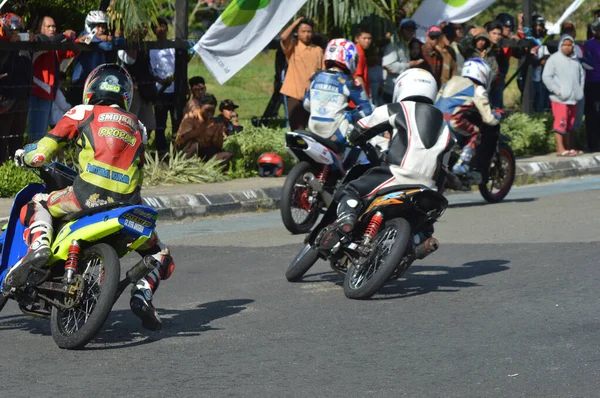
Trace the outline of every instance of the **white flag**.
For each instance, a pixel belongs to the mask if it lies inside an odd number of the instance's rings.
[[[424,0],[419,7],[411,17],[419,26],[417,36],[420,40],[424,41],[427,29],[432,26],[436,26],[443,22],[462,23],[467,21],[476,16],[493,4],[495,0]]]
[[[567,8],[563,14],[556,23],[547,22],[545,27],[546,27],[548,35],[556,34],[560,33],[561,26],[564,21],[575,11],[581,6],[585,0],[574,0],[572,4]]]
[[[307,0],[233,0],[217,20],[203,36],[194,49],[201,57],[211,73],[219,83],[223,84],[254,58],[278,34],[281,29],[294,15]]]

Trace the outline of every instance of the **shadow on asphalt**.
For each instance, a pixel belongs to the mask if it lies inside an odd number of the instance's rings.
[[[204,332],[219,329],[209,326],[212,321],[239,313],[246,309],[246,305],[255,301],[248,299],[232,299],[203,303],[192,309],[180,310],[165,309],[159,308],[158,312],[163,322],[163,329],[159,332],[146,331],[141,325],[141,321],[128,309],[124,309],[112,311],[102,329],[93,341],[84,350],[96,350],[119,349],[138,346],[153,343],[166,338],[197,336]],[[42,320],[19,314],[19,315],[0,316],[0,332],[4,330],[14,330],[19,329],[23,331],[46,336],[51,340],[50,325],[49,320]]]
[[[512,199],[504,200],[498,203],[489,203],[483,199],[479,202],[470,202],[466,203],[450,204],[447,208],[464,208],[484,206],[491,205],[496,205],[506,203],[527,203],[536,201],[540,198],[521,198],[519,199]]]
[[[464,280],[508,270],[508,260],[494,259],[469,262],[459,267],[413,265],[401,279],[387,282],[370,300],[385,300],[412,297],[434,292],[441,292],[446,293],[459,291],[463,288],[467,288],[481,285]],[[300,283],[308,283],[325,282],[334,283],[342,289],[344,277],[331,271],[307,275]]]

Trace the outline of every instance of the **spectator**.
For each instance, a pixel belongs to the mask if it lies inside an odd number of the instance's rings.
[[[588,148],[589,152],[596,152],[600,151],[600,18],[590,25],[594,32],[594,37],[588,40],[584,45],[585,53],[591,57],[593,70],[587,70],[584,93],[585,97],[585,120]]]
[[[563,35],[559,42],[559,50],[549,57],[542,75],[544,83],[551,93],[550,97],[554,122],[554,129],[558,156],[574,156],[584,153],[575,149],[575,136],[573,129],[577,111],[577,104],[584,96],[585,71],[578,60],[574,50],[574,38],[568,35]]]
[[[219,104],[220,115],[215,118],[215,121],[224,124],[226,128],[225,135],[229,136],[242,131],[244,127],[239,124],[238,116],[235,110],[240,107],[233,102],[233,101],[229,99],[225,99]]]
[[[465,59],[459,50],[458,44],[464,37],[464,24],[450,23],[445,30],[447,38],[451,41],[451,46],[454,51],[456,58],[457,69],[455,75],[461,75],[462,67],[465,61]],[[449,31],[454,31],[454,36],[453,34]]]
[[[389,43],[385,48],[382,63],[383,68],[386,73],[384,73],[384,103],[391,103],[394,89],[394,83],[397,77],[408,68],[416,67],[425,62],[423,59],[419,60],[411,61],[409,51],[408,44],[415,36],[417,26],[416,22],[411,19],[404,18],[399,22],[400,35],[400,39]]]
[[[178,149],[184,151],[188,158],[196,155],[203,159],[214,158],[225,162],[231,158],[231,154],[222,150],[226,127],[223,123],[216,122],[213,117],[215,112],[217,101],[213,95],[208,93],[203,95],[197,100],[200,107],[199,112],[189,113],[184,116],[176,136],[175,145]]]
[[[533,14],[532,19],[533,30],[523,28],[522,20],[523,15],[519,13],[518,21],[519,31],[526,40],[532,41],[535,46],[530,50],[531,56],[529,59],[533,70],[532,74],[533,88],[533,108],[535,112],[542,112],[550,107],[549,100],[549,93],[542,81],[542,75],[543,67],[550,55],[548,48],[544,45],[542,40],[546,34],[545,24],[545,20],[540,14]]]
[[[63,73],[61,73],[60,79],[59,79],[54,101],[52,101],[52,105],[49,122],[50,127],[53,128],[62,118],[64,114],[70,110],[73,106],[67,102],[66,98],[62,90],[67,76]]]
[[[32,63],[28,52],[6,51],[3,65],[0,69],[0,164],[14,155],[15,151],[22,147],[24,134],[26,129],[31,81],[32,77],[31,72]],[[9,13],[3,16],[1,21],[2,29],[2,37],[12,41],[20,41],[19,33],[25,29],[21,18],[15,14]],[[31,34],[29,40],[35,40]]]
[[[442,32],[440,28],[436,26],[431,26],[427,31],[426,35],[427,41],[426,43],[422,45],[422,54],[425,61],[430,66],[430,72],[434,77],[438,86],[441,87],[440,83],[442,68],[442,54],[440,50],[439,43],[441,38]]]
[[[364,27],[360,27],[356,29],[354,36],[354,42],[356,46],[358,54],[358,62],[354,77],[360,84],[363,88],[368,98],[371,98],[371,94],[366,53],[365,53],[371,45],[372,41],[372,35],[368,29]]]
[[[595,37],[595,33],[592,27],[593,22],[587,25],[587,32],[586,39],[589,40]],[[600,9],[596,9],[593,13],[593,20],[595,21],[599,19],[600,17]]]
[[[273,93],[269,102],[261,118],[260,119],[254,118],[252,120],[253,125],[257,127],[260,125],[266,125],[268,119],[279,117],[279,110],[284,101],[283,100],[283,96],[280,92],[288,65],[285,54],[280,43],[280,37],[277,37],[269,44],[268,49],[275,49],[275,71]]]
[[[583,46],[576,43],[574,48],[575,54],[585,71],[586,70],[593,70],[593,62],[585,53]],[[581,127],[583,123],[583,119],[585,107],[585,98],[582,98],[577,105],[577,112],[573,129],[574,131],[578,131]],[[561,35],[567,34],[575,39],[576,37],[576,29],[574,23],[571,21],[565,21],[561,27]]]
[[[422,60],[424,61],[415,66],[409,68],[419,68],[424,69],[431,72],[431,68],[428,63],[424,60],[423,51],[422,52],[423,43],[415,37],[415,38],[411,39],[408,45],[409,49],[409,53],[410,61],[415,61]]]
[[[494,81],[498,72],[498,65],[494,53],[490,52],[492,43],[491,42],[489,34],[482,28],[472,28],[469,32],[469,34],[464,37],[458,45],[458,47],[462,55],[465,59],[474,58],[483,58],[488,64],[492,72],[491,81]]]
[[[496,66],[496,73],[491,82],[489,91],[490,95],[490,103],[493,108],[503,108],[503,96],[505,76],[502,72],[499,64],[502,63],[504,68],[508,71],[508,63],[500,48],[500,43],[503,37],[503,27],[501,23],[497,22],[491,22],[488,27],[487,31],[491,44],[485,59],[489,61],[489,59],[493,58]]]
[[[199,99],[206,93],[206,88],[205,79],[200,76],[194,76],[188,80],[191,96],[188,101],[185,107],[183,112],[184,116],[191,112],[195,112],[195,111],[200,109]]]
[[[455,34],[454,30],[448,26],[445,26],[442,30],[442,35],[440,38],[438,46],[442,56],[442,68],[439,87],[440,87],[447,83],[456,73],[457,69],[456,54],[454,50],[451,46],[452,40]]]
[[[150,58],[148,51],[140,50],[118,50],[118,57],[122,64],[132,77],[134,90],[132,103],[129,111],[136,115],[146,128],[148,135],[156,129],[156,121],[153,106],[157,99],[157,91],[153,75],[152,74]],[[146,38],[148,31],[147,25],[143,25],[142,27],[131,34],[130,41],[135,42],[141,42]]]
[[[295,20],[281,35],[281,39],[280,43],[286,57],[288,64],[286,75],[280,92],[286,96],[288,112],[288,119],[291,130],[304,129],[307,125],[309,116],[308,112],[304,109],[302,103],[304,95],[310,84],[310,80],[314,73],[322,69],[323,63],[323,49],[312,43],[313,29],[314,23],[310,20],[302,17]]]
[[[372,103],[376,106],[384,105],[383,98],[383,92],[384,76],[383,69],[381,65],[382,58],[378,51],[371,51],[367,58],[368,70],[370,86],[371,98]]]
[[[155,103],[154,110],[156,121],[156,132],[155,138],[156,148],[159,154],[163,154],[168,151],[168,147],[165,134],[167,119],[170,113],[172,132],[178,131],[180,120],[178,120],[175,105],[174,79],[175,67],[175,48],[151,49],[150,52],[151,68],[155,79],[157,91],[157,102]],[[168,23],[165,18],[161,17],[157,19],[158,25],[152,26],[153,31],[156,36],[158,41],[167,41]]]
[[[72,58],[76,56],[75,51],[38,51],[33,54],[33,77],[31,93],[29,104],[28,129],[28,138],[29,142],[37,141],[43,137],[47,131],[50,122],[53,103],[56,97],[59,84],[60,84],[60,76],[57,72],[63,59]],[[61,34],[56,34],[56,25],[54,19],[49,16],[44,16],[41,20],[37,31],[36,40],[40,42],[48,42],[57,43],[75,39],[75,32],[70,29]]]
[[[70,103],[77,104],[82,103],[83,87],[85,80],[91,71],[100,65],[106,63],[106,59],[105,52],[112,51],[115,44],[121,44],[125,41],[120,38],[114,38],[108,34],[108,16],[102,11],[95,10],[89,12],[85,20],[85,29],[77,41],[88,43],[86,44],[95,43],[99,51],[85,51],[80,53],[76,58],[71,81],[72,85],[69,96]]]

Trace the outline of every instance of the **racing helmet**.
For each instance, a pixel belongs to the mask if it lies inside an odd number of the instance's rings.
[[[133,94],[133,85],[131,76],[125,69],[116,64],[102,64],[92,71],[87,78],[84,85],[83,98],[83,104],[90,105],[100,104],[107,105],[111,105],[115,104],[129,112]]]
[[[0,17],[0,21],[2,28],[4,34],[9,31],[17,31],[21,32],[25,29],[24,24],[21,17],[16,14],[12,13],[6,13]]]
[[[325,50],[324,58],[325,66],[329,68],[336,66],[340,68],[350,75],[354,74],[356,70],[358,61],[358,51],[355,45],[349,40],[343,38],[339,38],[329,41]]]
[[[539,26],[545,27],[546,21],[544,17],[541,14],[535,13],[532,16],[532,26],[541,25]]]
[[[95,26],[99,24],[108,24],[108,17],[106,13],[102,11],[98,10],[91,10],[87,15],[85,19],[85,30],[91,33]]]
[[[438,90],[437,82],[431,73],[423,69],[417,68],[413,68],[407,70],[399,75],[396,79],[394,85],[393,102],[398,102],[406,100],[410,100],[434,104]]]
[[[513,29],[514,31],[515,23],[515,18],[511,15],[507,13],[501,13],[497,15],[495,20],[501,24],[505,27],[510,27],[512,31]]]
[[[483,86],[487,89],[491,81],[491,76],[492,72],[490,67],[488,63],[484,60],[479,58],[472,58],[465,61],[462,69],[461,76],[469,79]]]
[[[259,169],[259,177],[278,177],[282,175],[283,171],[283,160],[281,156],[277,154],[272,152],[268,152],[261,155],[257,161]]]

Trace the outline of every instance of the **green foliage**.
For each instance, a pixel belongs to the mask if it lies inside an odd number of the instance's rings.
[[[285,135],[286,129],[271,129],[263,127],[246,127],[243,131],[227,138],[224,145],[224,150],[233,153],[233,160],[231,164],[230,175],[235,178],[243,178],[257,175],[257,161],[261,154],[268,152],[273,152],[279,154],[284,160],[284,171],[289,171],[295,161],[285,148]]]
[[[159,160],[157,153],[153,156],[146,152],[146,163],[144,167],[144,186],[171,184],[202,183],[208,183],[225,181],[227,178],[223,171],[223,167],[219,162],[212,159],[205,162],[197,157],[187,159],[184,153],[175,150],[171,144],[169,153]]]
[[[30,183],[35,182],[42,182],[33,171],[21,167],[17,167],[11,159],[0,166],[0,197],[14,197],[19,191]]]
[[[541,155],[555,151],[555,139],[551,129],[551,116],[546,114],[528,116],[530,115],[522,113],[515,113],[502,122],[501,131],[512,139],[511,146],[514,151],[516,156],[529,155]],[[547,126],[550,122],[550,128]]]
[[[47,15],[53,17],[59,31],[63,31],[67,29],[73,29],[78,33],[83,30],[85,17],[90,10],[97,9],[100,3],[100,0],[80,0],[76,1],[68,0],[55,0],[51,1],[45,0],[18,0],[8,2],[3,8],[3,12],[11,11],[16,13],[22,17],[28,29],[35,31],[41,18]]]

